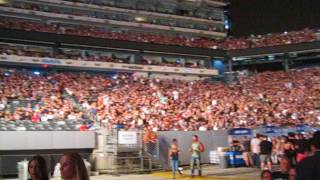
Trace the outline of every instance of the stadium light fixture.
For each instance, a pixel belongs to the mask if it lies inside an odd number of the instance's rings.
[[[3,5],[8,3],[8,0],[0,0],[0,5]]]
[[[135,16],[135,21],[139,22],[143,22],[147,20],[146,19],[145,17],[137,16],[136,18]]]

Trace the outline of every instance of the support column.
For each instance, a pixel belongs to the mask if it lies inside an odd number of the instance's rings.
[[[288,57],[285,57],[283,60],[283,65],[285,73],[286,72],[289,70],[289,61]]]
[[[140,51],[135,53],[134,54],[134,64],[141,64],[142,57],[141,53],[143,52]]]
[[[230,57],[226,57],[226,58],[228,62],[228,72],[232,72],[233,70],[233,65],[232,58]]]
[[[213,57],[211,57],[206,60],[204,60],[204,66],[209,69],[213,69],[212,63]]]
[[[56,42],[55,45],[52,46],[52,54],[51,52],[52,57],[54,57],[59,54],[59,50],[60,44],[59,42]]]

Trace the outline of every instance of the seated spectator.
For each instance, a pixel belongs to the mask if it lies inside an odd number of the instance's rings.
[[[174,45],[191,47],[215,49],[224,49],[229,50],[238,49],[257,48],[275,46],[293,44],[316,41],[316,30],[309,29],[307,28],[302,30],[283,33],[278,33],[263,35],[253,36],[245,38],[230,38],[222,41],[200,37],[176,37],[168,35],[160,35],[134,32],[111,32],[104,29],[92,27],[63,24],[45,24],[37,22],[33,22],[17,19],[8,18],[0,20],[0,28],[16,29],[21,30],[43,32],[62,34],[81,36],[85,36],[108,39],[112,39],[148,43],[152,43],[168,45]],[[122,63],[124,61],[117,59],[118,62]],[[88,57],[88,59],[92,59],[92,57]],[[107,62],[110,59],[106,58]]]
[[[127,129],[140,129],[147,126],[149,132],[170,130],[181,131],[224,129],[232,127],[244,127],[253,128],[266,124],[282,127],[299,125],[302,121],[312,126],[317,126],[320,118],[319,103],[320,68],[293,69],[287,72],[266,72],[247,77],[240,77],[238,82],[234,82],[230,84],[216,83],[201,81],[192,82],[173,80],[164,80],[140,77],[124,73],[117,74],[116,78],[109,75],[80,72],[53,72],[49,70],[38,74],[26,69],[0,69],[0,97],[6,105],[0,113],[0,117],[7,121],[27,120],[37,123],[44,121],[56,121],[56,124],[63,126],[67,123],[64,120],[73,121],[88,119],[95,122],[101,122],[104,126],[109,128],[120,125]],[[294,149],[294,144],[288,141],[285,145],[276,147],[279,154],[290,155],[290,151]],[[255,142],[255,147],[251,146],[251,150],[255,154],[260,153],[259,140]],[[296,157],[293,152],[292,158]]]
[[[84,121],[81,126],[79,128],[80,131],[88,131],[88,128],[86,123]]]

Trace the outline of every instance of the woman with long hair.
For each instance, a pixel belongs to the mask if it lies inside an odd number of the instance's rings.
[[[177,139],[173,138],[175,139],[172,139],[172,143],[170,147],[168,155],[169,157],[170,163],[171,161],[171,166],[173,175],[173,179],[177,178],[176,177],[176,172],[177,172],[181,175],[182,175],[181,171],[179,169],[179,154],[180,150],[178,144]]]
[[[60,167],[61,175],[62,179],[67,180],[89,180],[89,178],[88,173],[83,160],[81,156],[77,153],[73,152],[69,153],[66,153],[61,157],[60,162]]]
[[[39,155],[35,155],[37,156],[32,157],[28,164],[28,173],[30,174],[31,178],[31,180],[49,180],[47,167],[45,159],[41,156]]]

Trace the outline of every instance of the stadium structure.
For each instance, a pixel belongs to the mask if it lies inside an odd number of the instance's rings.
[[[298,125],[306,123],[314,129],[319,125],[320,119],[319,79],[320,73],[318,69],[320,46],[318,29],[309,29],[241,38],[234,38],[227,36],[232,26],[229,16],[227,1],[219,0],[29,0],[2,0],[0,4],[0,84],[0,176],[17,175],[17,163],[36,154],[41,154],[46,158],[51,174],[63,152],[77,151],[91,163],[91,170],[101,173],[117,173],[148,172],[167,168],[167,150],[172,137],[179,137],[179,142],[186,147],[192,135],[197,134],[205,142],[208,152],[228,145],[228,129],[249,127],[256,130],[265,125],[280,126],[291,132]],[[277,93],[270,93],[271,89],[263,89],[263,82],[282,93],[297,94],[299,100],[279,100]],[[184,155],[181,160],[183,164],[188,164],[188,157]],[[209,163],[209,155],[203,158],[203,163]],[[260,106],[274,108],[274,113]],[[276,113],[279,109],[286,109],[285,113]],[[286,107],[285,103],[293,103],[292,107]],[[305,89],[295,88],[301,84]],[[301,94],[304,90],[308,97]],[[255,85],[261,89],[254,90]],[[237,101],[234,105],[231,98]],[[193,104],[199,101],[201,105]],[[248,103],[245,108],[243,102]]]

